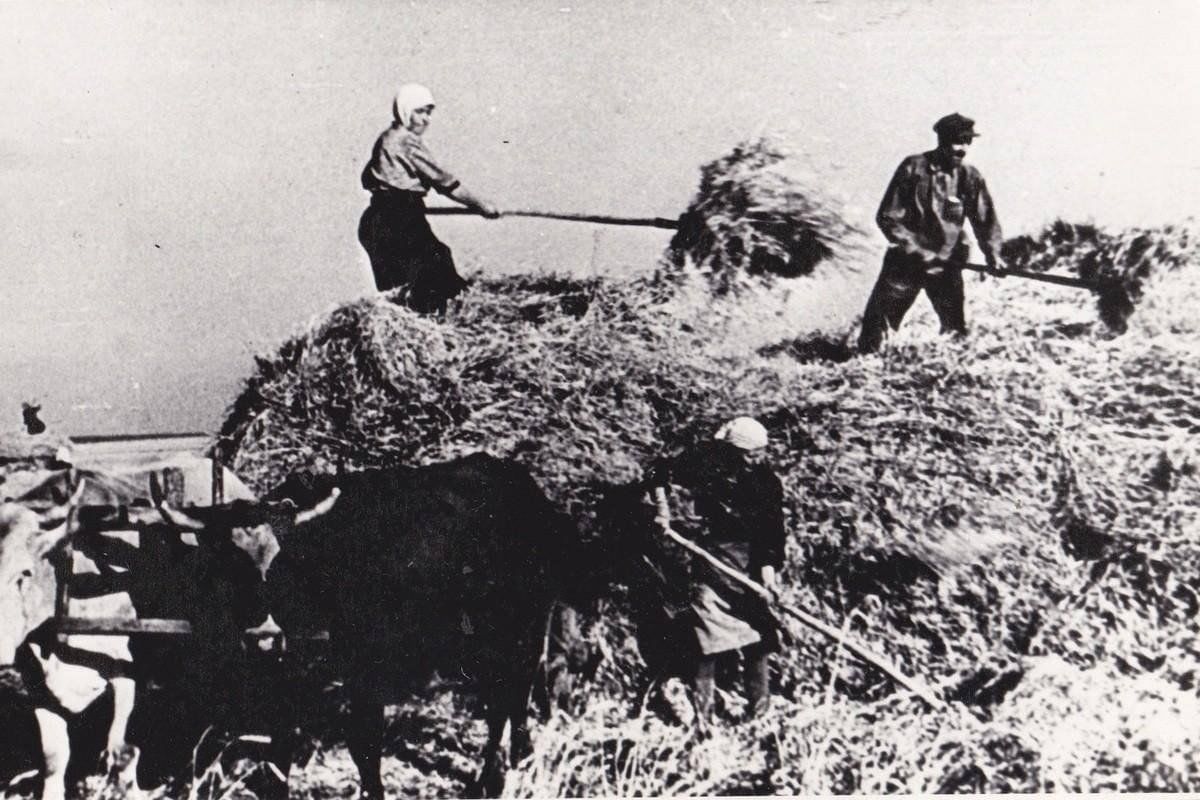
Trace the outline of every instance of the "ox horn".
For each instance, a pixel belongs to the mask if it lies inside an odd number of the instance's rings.
[[[172,507],[167,502],[159,502],[158,507],[159,513],[168,524],[183,531],[198,532],[204,531],[206,527],[204,523]]]
[[[313,520],[329,512],[337,502],[341,492],[340,488],[334,487],[331,491],[328,497],[318,503],[310,509],[307,509],[296,514],[294,520],[296,525],[304,524]]]
[[[341,490],[334,488],[330,495],[311,508],[298,511],[295,503],[290,498],[272,503],[260,503],[236,501],[230,506],[204,509],[206,519],[209,513],[217,513],[222,524],[234,526],[251,526],[269,523],[273,520],[290,519],[295,524],[307,523],[328,512],[335,505]],[[181,530],[199,532],[208,526],[203,522],[163,501],[158,503],[159,512],[167,523]]]

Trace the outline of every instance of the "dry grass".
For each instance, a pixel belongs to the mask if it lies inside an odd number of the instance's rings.
[[[1048,226],[1037,236],[1019,236],[1006,242],[1002,250],[1011,266],[1038,271],[1054,269],[1060,272],[1071,271],[1097,284],[1097,306],[1101,319],[1112,330],[1120,334],[1127,329],[1129,319],[1144,296],[1146,282],[1153,275],[1180,268],[1191,263],[1197,243],[1193,224],[1170,225],[1154,229],[1133,228],[1116,232],[1107,231],[1092,224],[1076,224],[1058,220]]]
[[[680,247],[656,277],[622,283],[553,278],[482,281],[439,323],[378,298],[362,299],[313,321],[275,353],[263,357],[222,429],[238,472],[263,491],[292,469],[425,463],[480,449],[526,462],[553,499],[587,525],[599,485],[633,480],[650,458],[694,440],[734,413],[758,415],[774,434],[769,456],[784,480],[790,532],[785,600],[820,615],[934,685],[953,703],[933,713],[825,640],[799,630],[777,660],[776,705],[765,720],[743,723],[737,694],[725,695],[709,738],[643,710],[634,689],[642,666],[616,602],[588,621],[589,636],[608,654],[598,673],[571,698],[576,714],[555,716],[535,734],[535,754],[509,777],[510,796],[1007,791],[1200,790],[1196,697],[1200,658],[1193,631],[1200,589],[1200,478],[1196,473],[1200,386],[1200,277],[1191,230],[1174,227],[1114,234],[1065,224],[1025,243],[1025,265],[1062,271],[1110,270],[1138,304],[1120,337],[1098,324],[1090,295],[1013,279],[970,284],[971,337],[941,338],[929,310],[920,308],[879,355],[849,357],[850,325],[795,340],[798,311],[779,295],[820,277],[742,281],[758,248],[779,259],[784,239],[758,245],[755,210],[788,193],[791,183],[755,199],[780,162],[769,147],[756,145],[709,166],[697,203],[710,238]],[[387,780],[398,795],[454,794],[479,742],[460,701],[437,693],[418,701],[393,724]],[[332,745],[293,784],[307,798],[345,791],[345,759]]]
[[[770,456],[785,479],[791,542],[787,600],[827,617],[959,701],[948,714],[930,713],[826,642],[800,631],[778,666],[778,707],[761,725],[736,725],[737,698],[708,741],[648,714],[629,719],[639,662],[627,625],[607,612],[591,628],[610,654],[599,676],[575,698],[578,716],[553,718],[536,739],[537,753],[508,783],[513,796],[797,792],[1072,791],[1198,788],[1190,759],[1198,742],[1183,722],[1193,712],[1199,656],[1192,629],[1200,580],[1196,446],[1200,332],[1184,310],[1200,299],[1200,273],[1178,259],[1142,277],[1140,306],[1120,338],[1096,324],[1088,295],[1011,280],[971,286],[972,337],[964,341],[940,338],[929,313],[921,309],[879,356],[848,358],[847,329],[768,346],[763,329],[783,316],[753,287],[730,299],[712,298],[705,280],[679,283],[666,292],[653,282],[560,284],[534,297],[500,282],[483,285],[441,326],[380,301],[363,301],[353,311],[374,336],[384,331],[391,364],[402,363],[414,341],[428,360],[413,372],[391,367],[391,389],[358,419],[387,410],[386,402],[419,396],[452,413],[427,415],[385,443],[384,459],[428,461],[480,446],[525,460],[556,499],[586,517],[596,483],[627,481],[650,456],[702,435],[733,410],[761,416],[775,435]],[[324,351],[320,335],[309,335],[297,364],[374,353],[370,340],[351,350]],[[288,378],[284,395],[295,408],[320,409],[310,393],[329,382]],[[315,427],[332,438],[305,440],[303,449],[333,464],[335,430],[319,415]],[[247,438],[237,465],[252,468],[257,445]],[[588,301],[558,313],[567,293]],[[467,365],[489,364],[465,387]],[[513,323],[528,305],[539,309],[535,319]]]
[[[761,284],[773,277],[793,278],[809,275],[819,268],[826,272],[859,270],[871,248],[863,229],[848,219],[846,204],[819,188],[821,182],[780,136],[763,136],[740,143],[728,153],[702,166],[699,189],[684,215],[664,257],[661,271],[671,277],[696,271],[707,280],[710,290],[718,296]]]

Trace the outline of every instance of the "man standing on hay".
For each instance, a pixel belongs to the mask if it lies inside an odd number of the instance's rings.
[[[768,432],[757,420],[740,416],[720,427],[712,442],[701,443],[656,468],[650,484],[675,484],[690,492],[702,530],[695,542],[718,560],[774,592],[778,589],[777,574],[782,567],[786,537],[782,510],[783,486],[772,470],[753,456],[768,444]],[[703,724],[710,720],[719,658],[741,651],[744,659],[744,682],[751,717],[761,714],[769,704],[769,655],[779,649],[778,623],[764,598],[701,559],[692,563],[690,623],[696,649],[692,679],[697,713]]]
[[[448,302],[464,289],[468,283],[457,273],[450,249],[433,234],[426,216],[424,197],[429,188],[479,211],[486,218],[496,218],[501,214],[494,206],[466,189],[460,181],[436,162],[422,139],[435,107],[432,94],[426,87],[407,83],[398,92],[393,103],[394,123],[377,138],[370,160],[362,173],[362,186],[371,192],[371,201],[361,218],[358,231],[359,239],[369,256],[377,289],[382,292],[403,287],[402,302],[420,313],[443,313]]]
[[[865,354],[879,349],[887,327],[895,331],[923,288],[940,320],[942,333],[966,334],[962,269],[956,266],[967,262],[970,250],[964,236],[964,221],[969,220],[991,273],[1001,277],[1006,271],[1000,256],[1002,236],[994,205],[982,175],[975,167],[962,163],[975,136],[974,120],[956,113],[940,118],[933,127],[938,143],[934,150],[908,157],[900,164],[885,193],[875,220],[891,245],[885,255],[881,271],[864,311],[858,349]]]

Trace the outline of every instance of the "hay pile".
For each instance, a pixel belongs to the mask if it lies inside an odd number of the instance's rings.
[[[720,726],[718,753],[695,743],[685,728],[625,720],[639,664],[624,622],[608,615],[590,626],[611,656],[585,695],[579,719],[556,719],[535,741],[538,751],[509,787],[518,795],[589,794],[624,788],[646,793],[1015,791],[1198,788],[1200,775],[1185,755],[1200,746],[1200,737],[1180,721],[1193,717],[1200,656],[1193,637],[1200,581],[1200,478],[1196,473],[1200,386],[1200,329],[1189,310],[1200,301],[1200,272],[1178,227],[1100,236],[1071,225],[1072,240],[1028,239],[1021,266],[1056,268],[1069,243],[1071,266],[1111,264],[1140,288],[1139,314],[1123,317],[1127,335],[1114,338],[1098,327],[1086,295],[1014,280],[987,283],[969,292],[973,335],[963,342],[941,338],[923,307],[878,356],[846,358],[836,334],[826,342],[829,359],[816,339],[727,356],[728,320],[754,311],[722,275],[750,273],[757,228],[734,231],[732,210],[695,253],[676,246],[671,264],[702,264],[702,302],[674,275],[622,282],[554,278],[482,280],[440,324],[376,297],[356,301],[316,320],[259,364],[221,431],[235,470],[262,492],[292,469],[426,463],[481,449],[523,461],[555,501],[586,523],[600,485],[633,480],[653,457],[704,436],[731,413],[756,414],[775,434],[769,455],[784,480],[790,542],[787,600],[842,626],[960,703],[958,713],[932,714],[826,641],[801,633],[777,663],[779,705],[763,728]],[[772,171],[772,151],[737,150],[724,169]],[[752,210],[755,197],[706,174],[711,195]],[[736,711],[738,698],[726,695],[721,706]]]
[[[905,329],[883,357],[811,366],[812,378],[834,387],[825,396],[809,457],[792,471],[795,502],[805,523],[797,560],[810,592],[911,669],[926,674],[991,722],[985,725],[906,712],[895,717],[898,727],[924,732],[913,749],[889,753],[891,784],[858,783],[862,791],[947,791],[960,779],[968,789],[993,791],[1177,789],[1197,786],[1194,767],[1181,768],[1180,756],[1200,740],[1181,742],[1175,729],[1147,730],[1147,720],[1185,717],[1194,699],[1200,652],[1193,644],[1200,573],[1200,482],[1196,475],[1200,329],[1168,311],[1200,300],[1200,277],[1194,259],[1186,269],[1156,269],[1145,282],[1144,302],[1123,337],[1113,339],[1088,321],[1087,297],[1010,281],[972,294],[974,337],[962,344],[933,339],[928,328]],[[834,685],[853,697],[879,697],[884,687],[857,668],[811,670],[837,661],[823,642],[813,655],[790,662],[797,697],[814,697],[820,685]],[[854,754],[865,782],[872,762],[861,746],[878,747],[885,729],[839,732],[838,746]],[[1063,725],[1086,727],[1089,744],[1071,751]],[[1174,242],[1175,228],[1144,235]],[[1049,658],[1065,665],[1054,675],[1042,668]],[[817,783],[809,791],[842,790],[837,784]]]
[[[71,443],[69,439],[60,435],[48,434],[31,435],[23,430],[0,431],[0,472],[28,468],[40,463],[53,462],[61,451],[70,449]]]
[[[715,295],[738,291],[766,276],[795,277],[810,275],[819,265],[832,272],[859,270],[869,258],[870,247],[864,230],[847,219],[847,208],[820,188],[818,181],[780,139],[761,137],[738,144],[731,152],[701,167],[701,179],[698,191],[684,215],[663,259],[662,272],[671,277],[694,269],[706,278]]]
[[[44,470],[58,464],[61,456],[70,452],[72,444],[68,438],[52,433],[30,434],[23,430],[0,431],[0,501],[20,497],[43,476]]]
[[[1197,790],[1200,780],[1194,757],[1200,738],[1194,728],[1200,659],[1194,636],[1200,586],[1200,477],[1197,473],[1200,381],[1200,326],[1174,309],[1200,302],[1200,263],[1153,271],[1144,284],[1143,302],[1123,337],[1113,338],[1093,323],[1088,297],[1028,283],[988,283],[971,293],[974,335],[963,343],[939,337],[931,314],[923,308],[880,357],[796,363],[784,348],[774,353],[770,374],[751,367],[730,378],[748,408],[757,403],[777,439],[770,454],[784,477],[792,540],[786,600],[819,613],[933,683],[955,704],[948,712],[930,712],[826,641],[801,632],[777,663],[779,704],[763,726],[723,727],[721,750],[700,757],[685,728],[649,726],[633,731],[615,707],[598,732],[595,721],[555,721],[516,794],[534,797],[563,785],[566,763],[592,776],[568,788],[586,794],[604,782],[662,794],[700,786],[706,793],[879,793]],[[629,753],[623,762],[604,761],[603,753]],[[735,720],[740,700],[722,699]],[[626,685],[607,675],[606,686]]]
[[[641,464],[692,424],[689,408],[702,408],[716,415],[728,407],[714,394],[723,383],[719,365],[698,359],[687,336],[678,336],[678,321],[653,303],[654,288],[644,280],[613,284],[553,278],[536,287],[521,278],[479,282],[443,323],[421,316],[376,296],[351,303],[316,321],[269,357],[262,357],[220,432],[234,469],[258,491],[267,491],[293,469],[350,470],[374,465],[429,463],[480,450],[523,460],[556,502],[577,511],[590,484],[634,480]]]

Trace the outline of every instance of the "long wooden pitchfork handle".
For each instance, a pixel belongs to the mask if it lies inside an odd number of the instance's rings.
[[[679,225],[677,220],[662,218],[625,217],[565,212],[555,212],[531,209],[507,209],[502,212],[502,216],[532,217],[623,226],[653,227],[665,229],[677,229]],[[427,214],[436,215],[482,215],[478,210],[466,207],[448,206],[436,206],[425,209]]]
[[[936,710],[944,707],[945,703],[935,695],[931,689],[917,679],[907,676],[885,658],[847,637],[840,631],[808,613],[778,601],[772,592],[739,571],[727,565],[693,542],[672,530],[670,526],[670,512],[665,489],[657,486],[655,493],[659,516],[657,520],[660,524],[664,535],[706,561],[721,572],[750,589],[774,606],[808,627],[835,641],[860,659],[876,667]]]
[[[1075,277],[1046,272],[1037,272],[1011,268],[1005,271],[1006,276],[1016,277],[1030,280],[1075,288],[1081,288],[1095,291],[1098,287],[1096,282]],[[991,270],[985,265],[972,263],[952,262],[939,262],[946,266],[988,274],[992,274]]]

